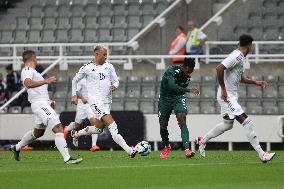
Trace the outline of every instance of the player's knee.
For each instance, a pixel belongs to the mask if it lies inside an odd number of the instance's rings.
[[[224,130],[226,131],[232,129],[233,127],[234,120],[228,119],[230,120],[225,119],[223,120],[224,126]]]
[[[159,121],[160,125],[161,130],[162,129],[166,129],[168,125],[168,121]]]
[[[94,134],[98,134],[102,133],[103,130],[95,127],[96,126],[89,126],[85,128],[85,130],[87,133]]]
[[[63,128],[60,122],[59,124],[57,124],[53,127],[52,131],[55,133],[63,133]]]
[[[184,114],[177,114],[176,118],[177,117],[178,126],[179,125],[180,127],[186,124],[186,115]]]

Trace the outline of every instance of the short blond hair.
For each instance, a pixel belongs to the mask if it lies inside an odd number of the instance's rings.
[[[108,49],[103,45],[99,45],[101,44],[97,45],[96,45],[94,49],[94,52],[104,49]]]

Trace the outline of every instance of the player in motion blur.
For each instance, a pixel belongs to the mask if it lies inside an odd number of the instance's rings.
[[[97,45],[94,50],[94,56],[92,61],[84,65],[80,69],[76,74],[72,81],[72,103],[77,104],[78,97],[76,94],[76,87],[79,81],[84,78],[86,79],[86,83],[88,95],[88,99],[89,107],[87,111],[88,118],[92,126],[89,126],[77,132],[73,132],[73,143],[81,136],[86,135],[97,134],[101,133],[104,127],[108,127],[109,130],[114,141],[124,149],[132,159],[135,156],[137,152],[136,148],[129,147],[124,139],[118,132],[117,124],[115,122],[110,113],[111,104],[112,100],[112,92],[116,90],[119,84],[118,78],[114,68],[112,64],[106,62],[107,54],[107,49],[101,45]]]
[[[225,59],[216,67],[218,82],[219,80],[219,87],[217,97],[218,102],[221,107],[221,113],[224,121],[218,124],[203,137],[199,137],[196,139],[196,143],[199,147],[199,152],[201,156],[205,157],[205,147],[207,142],[211,139],[216,137],[229,130],[233,128],[233,124],[235,119],[242,125],[246,133],[247,139],[258,154],[259,157],[262,162],[267,162],[271,160],[275,155],[275,153],[264,152],[253,129],[253,123],[249,116],[245,113],[241,107],[238,102],[238,91],[240,82],[248,84],[253,84],[263,88],[265,88],[268,86],[267,82],[263,81],[252,80],[247,78],[243,75],[244,69],[244,63],[246,55],[251,51],[253,38],[249,35],[244,34],[239,37],[239,41],[237,49],[235,50]]]
[[[189,84],[190,76],[194,69],[195,63],[194,59],[184,59],[183,65],[179,66],[174,66],[167,69],[164,74],[162,79],[160,91],[160,95],[158,105],[158,112],[160,127],[160,134],[163,142],[164,148],[160,155],[161,159],[167,158],[169,153],[171,149],[169,142],[169,135],[167,127],[170,116],[173,110],[175,112],[178,124],[181,130],[181,136],[183,144],[185,151],[185,156],[189,158],[194,156],[195,152],[189,149],[189,132],[186,123],[186,113],[187,115],[186,98],[185,93],[192,93],[199,96],[199,90],[195,88],[189,89],[187,87]]]
[[[48,84],[53,84],[58,80],[54,77],[49,77],[48,79],[44,79],[40,73],[35,70],[37,63],[37,58],[35,52],[30,50],[26,50],[28,51],[23,52],[22,58],[25,66],[22,70],[21,75],[21,79],[24,85],[27,89],[28,95],[28,99],[31,104],[32,111],[35,115],[35,121],[36,125],[33,130],[28,131],[23,137],[16,145],[12,145],[11,149],[14,155],[15,160],[20,161],[20,149],[25,146],[31,143],[44,134],[46,127],[50,127],[55,134],[55,144],[57,148],[61,154],[66,164],[76,164],[81,162],[82,158],[75,159],[70,157],[67,146],[66,142],[63,135],[63,128],[59,119],[59,117],[54,110],[55,105],[55,101],[50,101],[47,88],[48,88]]]
[[[71,135],[78,129],[80,128],[80,124],[84,121],[83,120],[87,118],[87,110],[89,106],[88,103],[88,97],[86,83],[86,79],[83,79],[78,82],[78,83],[76,91],[76,94],[78,98],[78,103],[76,109],[76,111],[75,122],[71,122],[68,126],[64,128],[64,134],[65,140],[69,131],[71,131]],[[90,151],[97,151],[101,149],[96,144],[98,138],[98,134],[92,134],[92,146],[90,149]],[[78,140],[74,140],[74,144],[77,148],[78,144]]]

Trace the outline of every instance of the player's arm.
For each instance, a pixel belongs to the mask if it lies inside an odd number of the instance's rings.
[[[76,91],[76,94],[77,98],[81,99],[84,104],[86,104],[88,102],[86,98],[84,98],[82,94],[78,91]]]
[[[219,64],[216,68],[217,76],[218,81],[221,88],[221,98],[224,100],[228,99],[227,98],[227,93],[224,81],[224,71],[226,68],[223,64]]]
[[[174,79],[173,75],[169,74],[168,77],[168,84],[169,90],[174,91],[178,92],[176,93],[180,93],[182,94],[186,92],[191,92],[191,89],[188,89],[180,86],[175,83],[175,79]]]
[[[119,80],[115,70],[113,66],[112,65],[111,70],[110,76],[112,85],[110,86],[110,90],[113,91],[114,91],[118,88],[119,84]]]
[[[262,81],[254,80],[248,78],[243,75],[242,74],[240,82],[242,83],[249,84],[253,84],[259,86],[263,88],[265,88],[269,85],[268,84],[266,81]]]
[[[78,71],[72,80],[72,92],[71,103],[77,105],[78,99],[76,92],[77,92],[77,86],[79,81],[84,78],[86,73],[85,72],[84,67],[86,66],[84,66],[80,68],[79,73]]]
[[[53,76],[45,80],[35,81],[30,78],[26,78],[23,83],[25,87],[29,89],[30,88],[35,88],[46,84],[50,84],[55,83],[57,82],[57,78]]]

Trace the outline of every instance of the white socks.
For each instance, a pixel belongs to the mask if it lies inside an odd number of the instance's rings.
[[[122,136],[118,133],[117,124],[114,122],[112,123],[108,126],[108,128],[111,134],[114,141],[120,146],[129,154],[131,154],[133,150],[132,149],[132,148],[128,146]]]
[[[260,156],[261,156],[265,153],[262,149],[257,138],[256,134],[253,130],[252,126],[253,124],[249,117],[242,123],[244,130],[245,128],[247,139],[248,137],[248,140],[252,146],[259,155]]]
[[[90,135],[92,136],[92,146],[96,145],[98,137],[98,134],[94,134]]]
[[[33,142],[34,140],[35,142],[36,137],[34,136],[34,132],[35,131],[31,130],[29,131],[25,134],[21,140],[22,141],[19,141],[16,145],[16,150],[18,151],[23,147]]]
[[[71,122],[67,127],[66,129],[68,133],[69,132],[74,129],[75,129],[75,122]]]
[[[89,126],[85,128],[80,130],[80,131],[77,132],[76,137],[78,137],[86,135],[99,134],[102,132],[102,129],[99,129],[94,126]]]
[[[69,160],[70,158],[70,157],[67,146],[66,140],[64,138],[64,134],[62,133],[55,133],[55,144],[57,148],[63,157],[63,158],[65,162]]]
[[[204,145],[205,144],[211,139],[216,137],[220,135],[226,131],[232,129],[233,127],[233,120],[225,120],[224,118],[223,122],[218,124],[206,134],[203,138]]]

